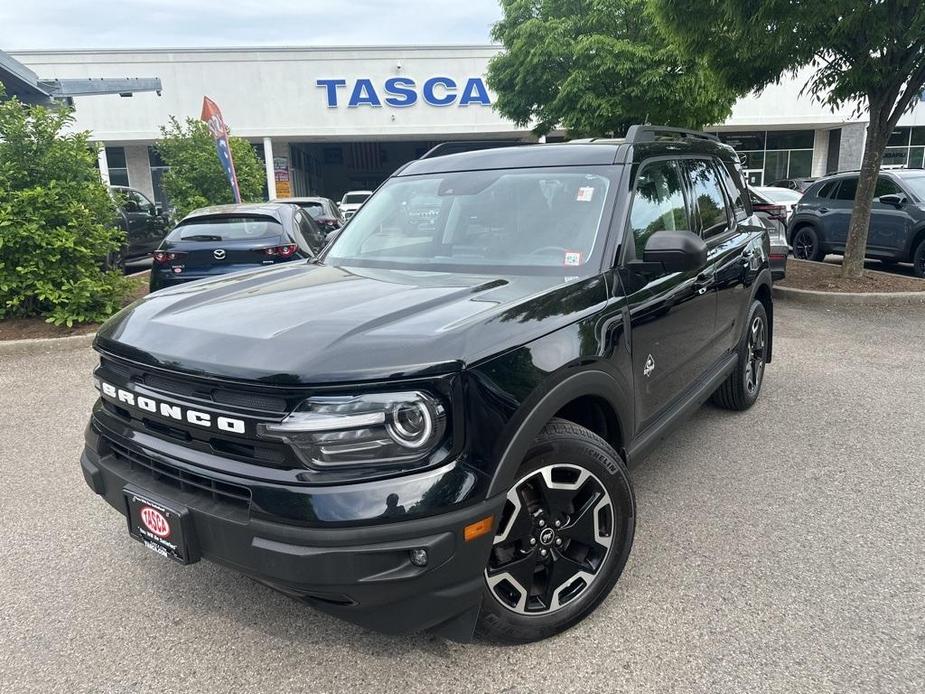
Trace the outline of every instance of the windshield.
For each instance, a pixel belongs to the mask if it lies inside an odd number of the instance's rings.
[[[354,193],[345,195],[342,201],[342,204],[360,204],[366,201],[371,195],[367,193]]]
[[[770,187],[759,187],[754,190],[772,202],[787,203],[799,201],[803,196],[802,192],[784,188]]]
[[[255,217],[214,217],[194,218],[183,222],[174,229],[167,238],[171,241],[183,240],[220,241],[280,237],[283,233],[283,229],[279,222],[269,217]]]
[[[902,183],[908,187],[918,201],[922,202],[925,201],[925,175],[920,175],[916,176],[902,176],[901,179]]]
[[[569,168],[465,172],[402,177],[390,179],[353,218],[331,247],[325,260],[330,264],[461,272],[488,272],[506,269],[527,274],[583,275],[600,252],[599,228],[610,184],[603,168],[579,171]]]

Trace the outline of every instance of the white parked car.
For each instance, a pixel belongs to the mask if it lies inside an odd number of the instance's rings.
[[[355,213],[365,202],[372,194],[372,191],[364,190],[348,191],[342,198],[338,206],[343,214],[345,220],[349,220]]]
[[[802,196],[802,192],[786,188],[765,186],[750,188],[753,210],[763,221],[768,228],[771,242],[770,255],[770,262],[773,279],[783,279],[785,275],[786,261],[789,251],[786,235],[787,224],[795,206]]]

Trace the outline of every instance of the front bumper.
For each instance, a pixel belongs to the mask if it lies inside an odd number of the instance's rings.
[[[505,499],[503,495],[437,516],[349,527],[325,526],[309,527],[252,516],[246,504],[226,502],[220,494],[203,494],[201,480],[178,485],[167,476],[137,466],[110,450],[88,429],[87,444],[80,461],[86,483],[124,516],[127,512],[124,490],[127,485],[188,510],[199,556],[234,569],[331,614],[373,630],[389,633],[404,633],[430,629],[461,642],[471,638],[481,599],[482,573],[492,544],[493,532],[467,543],[462,535],[464,527],[493,514],[496,522]],[[426,548],[429,562],[422,568],[410,562],[410,550]]]

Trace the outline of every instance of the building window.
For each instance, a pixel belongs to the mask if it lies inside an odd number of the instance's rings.
[[[811,176],[815,135],[814,130],[791,130],[789,131],[766,131],[726,132],[718,133],[722,141],[732,146],[740,156],[750,185],[765,185],[780,179],[807,177]]]
[[[155,146],[148,146],[148,157],[152,180],[152,184],[155,202],[165,210],[170,207],[169,200],[163,185],[163,178],[169,169],[157,150]]]
[[[925,127],[902,127],[893,131],[884,154],[882,165],[898,167],[903,166],[911,168],[925,168]]]
[[[126,162],[125,149],[122,147],[105,147],[108,168],[109,180],[111,185],[124,186],[129,186],[129,182]]]

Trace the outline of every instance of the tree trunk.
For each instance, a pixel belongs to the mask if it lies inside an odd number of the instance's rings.
[[[845,278],[861,278],[863,271],[871,216],[872,204],[885,148],[891,129],[885,128],[883,119],[878,117],[879,113],[872,108],[863,155],[856,194],[852,210],[841,274]]]

